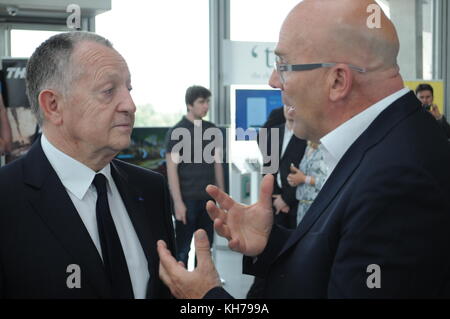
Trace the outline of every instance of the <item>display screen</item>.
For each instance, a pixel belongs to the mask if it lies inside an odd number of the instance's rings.
[[[254,134],[247,134],[244,136],[236,133],[236,140],[250,140],[255,139],[259,128],[264,124],[272,110],[280,107],[283,105],[280,90],[259,90],[237,89],[236,92],[236,129],[241,129],[248,132],[254,131]]]

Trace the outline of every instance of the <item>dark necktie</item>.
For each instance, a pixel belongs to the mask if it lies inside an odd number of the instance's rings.
[[[102,174],[96,174],[93,183],[97,191],[96,214],[99,235],[103,259],[104,269],[111,283],[113,298],[124,299],[130,299],[134,298],[132,286],[126,261],[122,248],[121,243],[112,218],[108,202],[106,185],[107,181],[105,176]]]

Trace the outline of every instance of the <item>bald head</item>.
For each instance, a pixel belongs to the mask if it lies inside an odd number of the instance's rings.
[[[293,37],[291,39],[298,49],[313,62],[340,62],[353,64],[368,69],[369,71],[384,70],[397,67],[397,57],[399,50],[399,42],[395,28],[392,23],[380,9],[381,17],[380,16],[381,28],[369,28],[367,23],[373,12],[368,9],[370,5],[376,5],[376,1],[368,0],[304,0],[291,11],[282,28],[281,36]]]
[[[397,57],[399,50],[399,41],[395,28],[392,23],[384,14],[375,1],[371,0],[304,0],[291,11],[283,24],[275,54],[279,55],[279,64],[292,65],[319,63],[334,63],[326,67],[303,72],[297,72],[282,69],[273,73],[269,83],[272,87],[282,89],[283,103],[293,106],[294,120],[294,130],[297,137],[317,142],[322,137],[377,102],[405,87],[397,63]],[[377,14],[380,24],[373,27],[373,16]]]

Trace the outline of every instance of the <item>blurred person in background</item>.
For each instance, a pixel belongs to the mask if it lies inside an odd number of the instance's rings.
[[[1,92],[0,94],[0,155],[11,151],[12,145],[12,136],[11,129],[6,109]],[[0,87],[0,93],[1,91],[1,85]]]
[[[291,173],[288,175],[287,180],[290,186],[296,188],[296,198],[298,201],[298,208],[296,212],[296,225],[298,225],[304,217],[306,213],[323,186],[328,176],[328,169],[324,160],[322,151],[319,144],[309,141],[308,142],[305,153],[298,169],[293,165],[290,166]]]
[[[450,125],[447,121],[444,115],[441,114],[437,105],[433,103],[434,101],[434,91],[432,86],[428,84],[424,83],[417,86],[415,92],[417,97],[420,101],[425,109],[432,114],[443,131],[449,140],[450,138]]]

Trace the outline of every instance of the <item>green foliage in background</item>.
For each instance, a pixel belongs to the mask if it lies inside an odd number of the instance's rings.
[[[146,104],[137,106],[137,110],[135,116],[135,123],[134,127],[170,127],[176,124],[181,118],[184,114],[184,109],[177,112],[172,112],[168,113],[155,110],[154,106],[150,104]]]

